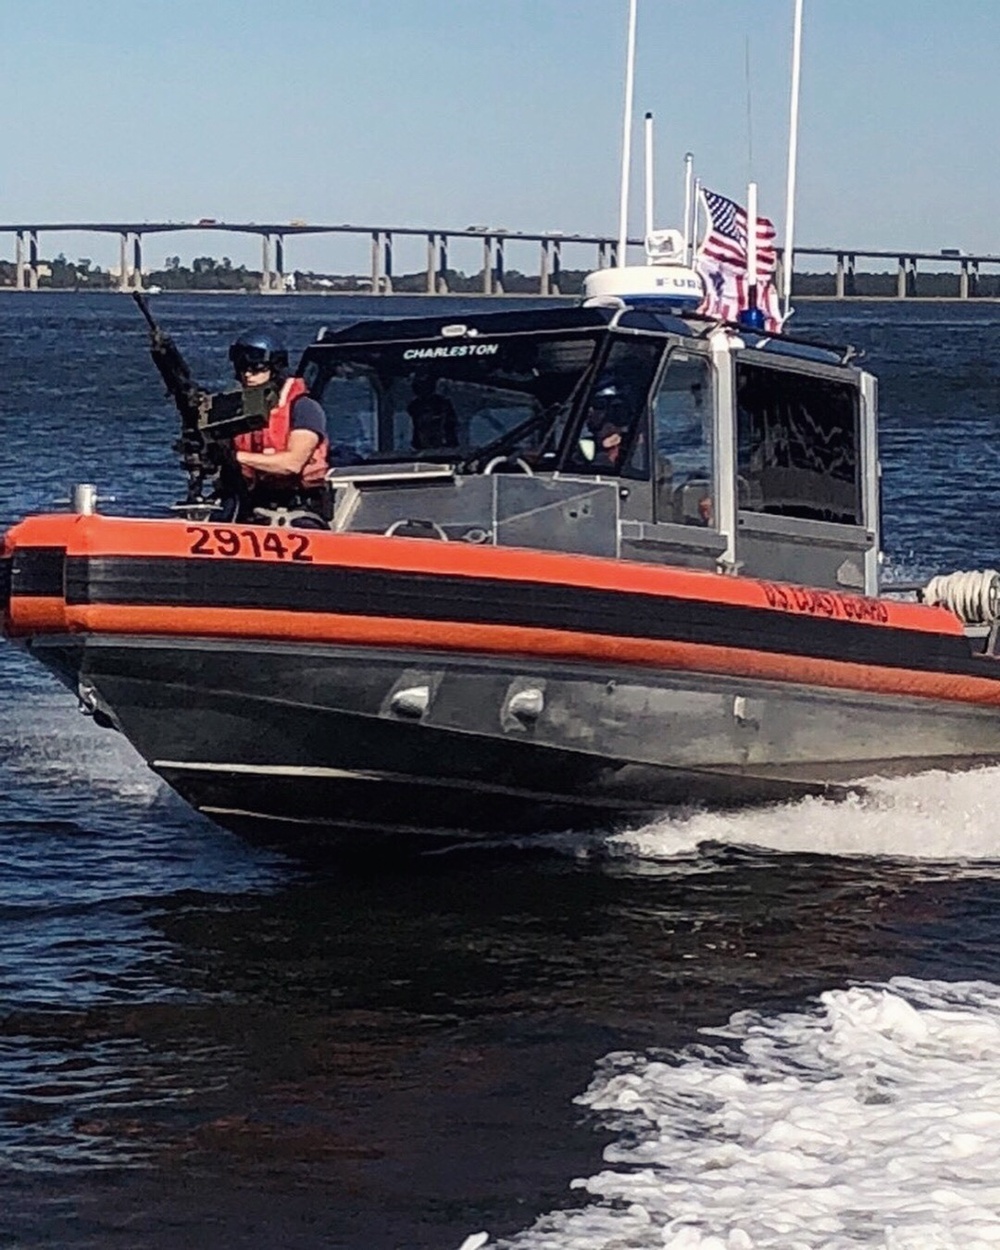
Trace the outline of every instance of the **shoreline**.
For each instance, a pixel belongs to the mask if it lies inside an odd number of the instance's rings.
[[[580,301],[581,293],[544,295],[538,292],[506,292],[487,295],[481,291],[436,293],[404,291],[384,292],[376,295],[368,291],[266,291],[197,288],[138,292],[147,296],[212,296],[263,298],[274,299],[297,298],[394,300],[471,300],[487,302],[512,301]],[[940,304],[987,305],[1000,303],[1000,294],[967,297],[943,295],[859,295],[839,297],[833,294],[797,294],[792,296],[797,303],[827,303],[841,305],[884,304],[919,305]],[[0,296],[69,295],[131,296],[133,291],[120,291],[113,288],[49,287],[28,289],[0,286]]]

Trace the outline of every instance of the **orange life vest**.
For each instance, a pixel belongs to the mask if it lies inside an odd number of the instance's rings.
[[[296,399],[308,393],[308,388],[301,377],[293,377],[286,380],[281,389],[277,405],[270,410],[267,427],[234,437],[233,441],[237,450],[258,453],[286,451],[291,427],[291,409]],[[298,484],[305,489],[311,489],[323,484],[328,468],[327,458],[328,440],[323,436],[297,477]],[[270,474],[244,465],[241,472],[250,483],[268,479],[288,484],[294,481],[288,475]]]

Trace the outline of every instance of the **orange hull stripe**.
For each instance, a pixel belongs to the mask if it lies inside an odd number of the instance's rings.
[[[186,609],[93,605],[65,607],[66,627],[75,632],[175,637],[212,637],[374,647],[423,648],[431,650],[609,664],[756,679],[877,694],[1000,706],[1000,681],[972,676],[879,667],[843,661],[771,654],[748,649],[681,642],[634,639],[519,626],[433,622],[330,614],[211,608]]]
[[[308,531],[309,550],[315,565],[424,573],[433,578],[434,573],[641,593],[768,609],[788,615],[835,616],[851,616],[853,608],[877,607],[880,620],[864,620],[874,628],[897,627],[935,634],[957,635],[963,632],[958,618],[944,608],[874,599],[838,591],[810,591],[805,588],[709,572],[579,555],[522,549],[483,547],[456,542]],[[139,520],[93,516],[60,515],[27,518],[6,534],[7,546],[65,546],[69,556],[174,557],[232,563],[219,556],[191,554],[196,528],[178,520]],[[791,607],[774,600],[774,591],[787,592]],[[246,526],[203,526],[207,529],[247,530]],[[253,527],[258,536],[268,532],[263,527]],[[254,563],[274,563],[272,557]]]
[[[61,597],[35,596],[12,596],[4,622],[5,631],[12,637],[24,636],[41,632],[65,632],[67,628],[67,610],[65,600]]]

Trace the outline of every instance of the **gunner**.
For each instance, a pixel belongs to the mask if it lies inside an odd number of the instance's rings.
[[[254,331],[242,334],[228,350],[237,380],[245,387],[272,386],[275,393],[266,428],[237,436],[232,442],[246,489],[237,520],[250,520],[255,512],[267,513],[279,509],[317,513],[316,520],[321,526],[328,450],[325,413],[319,403],[308,395],[306,385],[300,377],[287,377],[288,353],[270,333]],[[289,523],[305,526],[309,519],[301,516]]]

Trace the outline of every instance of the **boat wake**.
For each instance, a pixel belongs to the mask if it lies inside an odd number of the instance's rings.
[[[750,1250],[774,1246],[840,1250],[865,1246],[896,1250],[939,1250],[997,1245],[1000,1213],[1000,987],[983,982],[955,983],[896,978],[883,985],[863,985],[824,993],[812,1009],[779,1015],[740,1012],[721,1030],[705,1030],[705,1042],[672,1054],[613,1053],[604,1058],[580,1104],[596,1114],[618,1138],[605,1152],[606,1170],[572,1184],[589,1198],[582,1208],[545,1215],[531,1228],[498,1245],[522,1250],[595,1250],[612,1245],[646,1250]]]
[[[716,811],[695,807],[679,809],[646,824],[616,832],[580,831],[463,842],[428,854],[446,854],[504,850],[537,851],[576,860],[611,863],[629,872],[687,874],[713,870],[721,847],[793,855],[815,855],[961,865],[964,873],[1000,870],[1000,836],[994,811],[1000,790],[1000,766],[962,772],[931,771],[907,778],[876,778],[866,783],[865,791],[839,799],[809,797],[780,804],[729,811]]]
[[[906,859],[1000,863],[1000,836],[996,821],[996,803],[1000,788],[1000,768],[994,767],[959,773],[933,771],[907,778],[874,780],[863,793],[840,800],[808,798],[784,804],[727,813],[700,810],[684,812],[608,838],[609,853],[641,864],[687,860],[713,845],[746,847],[786,853]]]

